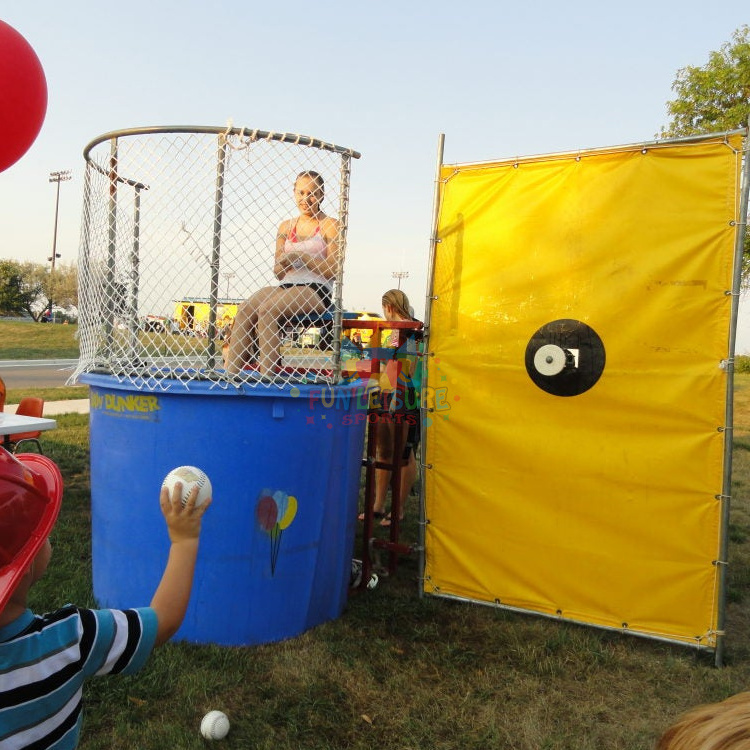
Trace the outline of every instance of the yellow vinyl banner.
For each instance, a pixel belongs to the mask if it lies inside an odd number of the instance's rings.
[[[710,648],[716,645],[726,389],[724,362],[728,352],[733,256],[739,207],[740,135],[695,141],[615,148],[491,163],[442,166],[428,357],[426,456],[426,555],[424,592],[464,598]]]

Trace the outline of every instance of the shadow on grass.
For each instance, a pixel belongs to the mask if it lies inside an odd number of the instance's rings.
[[[392,748],[554,750],[652,750],[656,737],[676,714],[695,704],[719,700],[746,688],[750,676],[750,613],[746,598],[750,585],[750,498],[739,490],[733,508],[726,669],[714,670],[711,655],[677,646],[467,603],[419,595],[417,555],[401,557],[395,576],[382,578],[376,589],[351,596],[343,616],[289,640],[250,648],[170,643],[155,652],[146,669],[135,677],[92,680],[86,685],[83,745],[90,750],[206,748],[198,730],[202,716],[212,708],[227,712],[233,727],[221,747],[287,750]],[[44,611],[68,602],[92,606],[88,421],[86,414],[60,416],[57,430],[43,437],[45,452],[62,466],[66,487],[62,513],[52,536],[55,551],[49,572],[33,590],[33,607]],[[417,541],[416,503],[410,499],[402,539]],[[737,480],[747,476],[745,453],[737,465]],[[135,538],[132,550],[123,550],[123,567],[139,547]],[[229,613],[216,609],[205,615],[225,618]]]

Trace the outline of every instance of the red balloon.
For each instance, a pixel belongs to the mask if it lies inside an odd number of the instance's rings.
[[[256,508],[256,514],[259,524],[264,531],[269,532],[275,527],[278,519],[278,508],[275,500],[271,497],[266,495],[261,497]]]
[[[5,22],[0,22],[0,172],[4,171],[24,155],[36,138],[40,130],[46,113],[47,101],[47,83],[42,66],[36,54],[25,38]]]

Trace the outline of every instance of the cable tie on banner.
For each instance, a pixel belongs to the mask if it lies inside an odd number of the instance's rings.
[[[714,497],[714,499],[719,501],[726,500],[731,500],[731,495],[717,494]]]
[[[740,292],[735,292],[731,290],[725,290],[725,293],[724,291],[725,296],[740,296]]]
[[[730,563],[728,561],[718,560],[714,560],[713,562],[712,560],[712,565],[717,566],[726,566]]]

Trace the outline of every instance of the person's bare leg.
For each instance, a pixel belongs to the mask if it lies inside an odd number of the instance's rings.
[[[376,460],[389,463],[392,462],[394,438],[394,425],[389,421],[381,421],[378,425],[378,442],[376,448]],[[377,513],[385,513],[387,491],[390,484],[391,475],[391,471],[384,469],[375,469],[375,498],[373,507],[373,511]],[[376,415],[379,417],[383,415]]]
[[[230,375],[238,373],[251,361],[253,349],[257,346],[257,333],[258,309],[265,299],[274,292],[276,288],[265,288],[260,290],[240,304],[233,323],[227,357],[226,370]]]
[[[247,362],[247,352],[254,337],[254,329],[257,316],[252,297],[239,305],[233,324],[227,354],[226,373],[235,374],[240,372]]]
[[[406,497],[408,496],[415,474],[416,465],[414,461],[413,453],[410,453],[410,458],[406,465],[400,465],[399,472],[398,496],[394,497],[392,487],[391,510],[387,518],[382,521],[381,525],[386,526],[390,526],[390,519],[397,511],[399,520],[404,519],[404,510]],[[395,430],[399,430],[401,439],[399,450],[398,463],[401,463],[403,454],[408,436],[408,426],[405,422],[391,426],[392,433],[391,446],[392,463],[396,457],[395,452],[396,435]]]
[[[259,370],[262,375],[273,374],[274,368],[280,364],[280,321],[285,321],[302,314],[324,313],[324,306],[322,300],[314,290],[305,286],[297,286],[288,288],[276,288],[273,293],[264,297],[258,307],[258,319],[257,326],[259,353]]]

